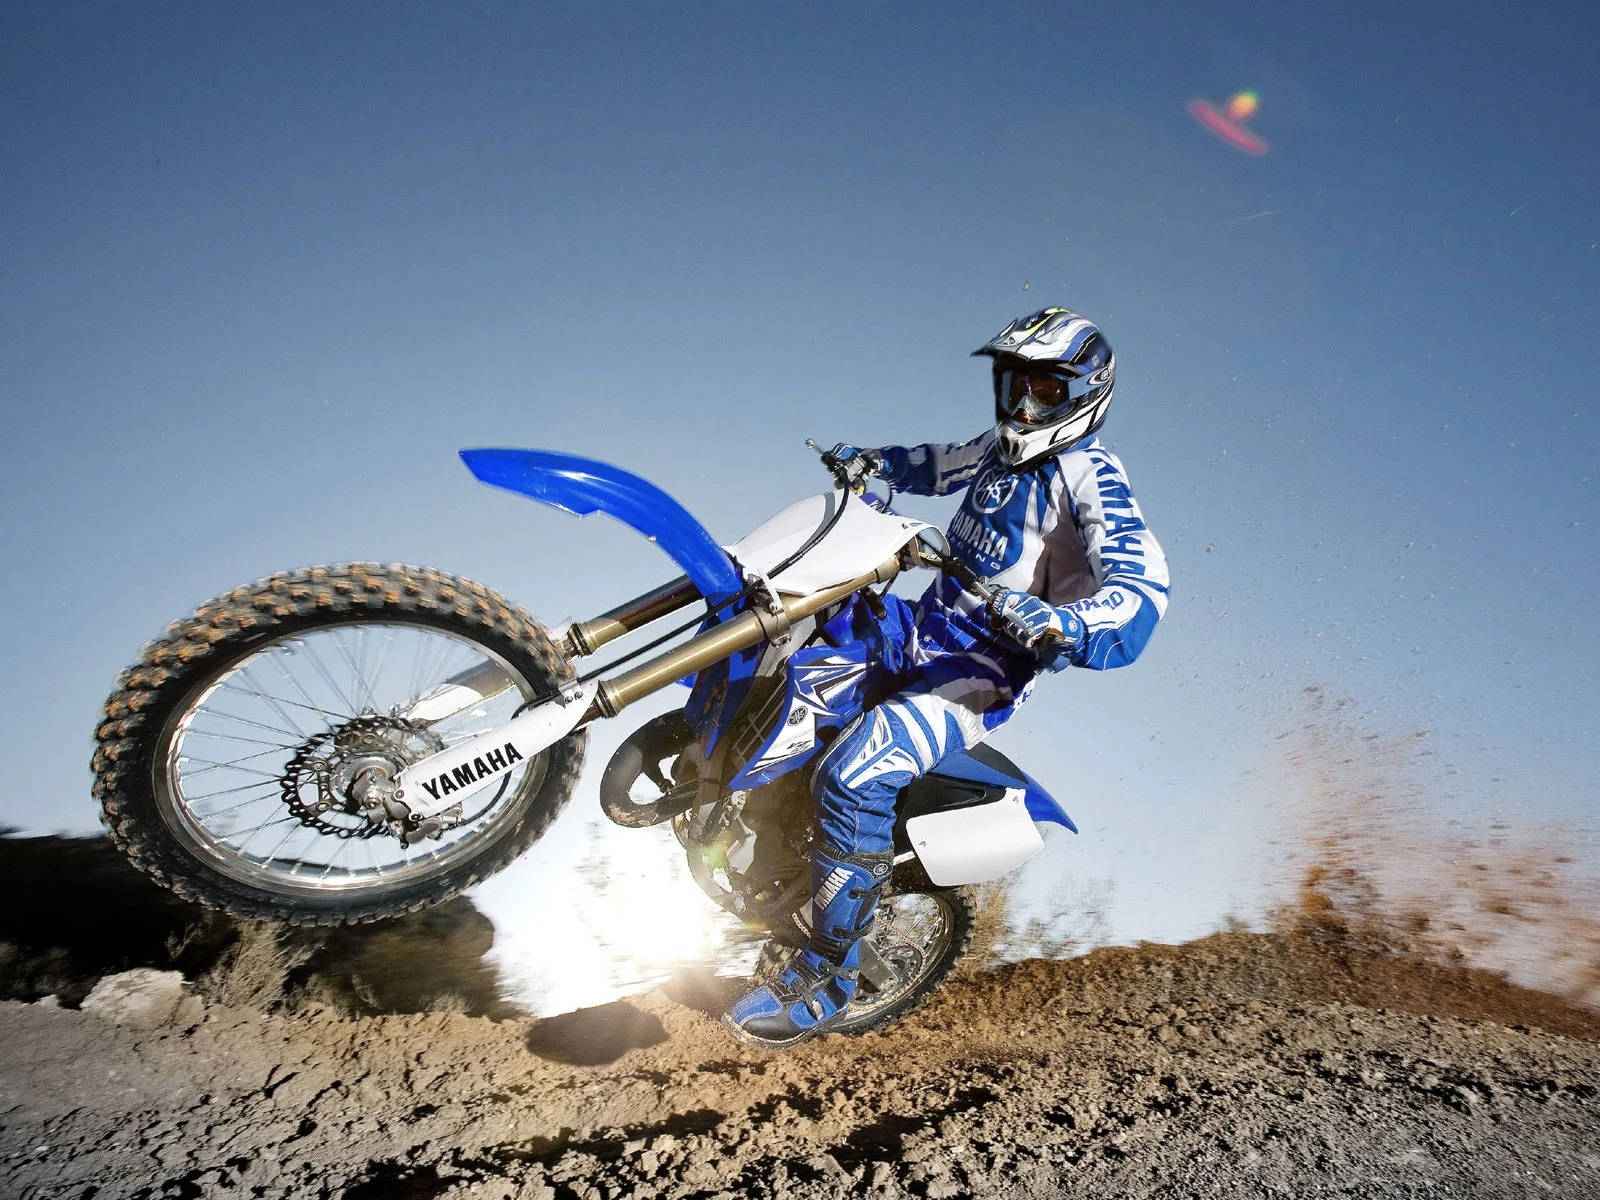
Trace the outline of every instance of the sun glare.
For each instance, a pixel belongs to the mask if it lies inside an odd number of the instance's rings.
[[[513,884],[508,893],[530,907],[512,917],[496,903],[497,957],[510,994],[538,1015],[550,1015],[603,1004],[646,991],[686,969],[739,971],[742,958],[727,945],[739,923],[708,899],[690,877],[680,845],[668,829],[621,830],[596,822],[586,829],[586,847],[578,861],[562,869],[572,874],[559,911],[551,911],[549,894],[530,896]]]
[[[668,971],[681,964],[706,960],[724,938],[728,920],[691,879],[676,839],[663,827],[652,837],[637,835],[617,839],[609,855],[610,874],[601,885],[605,902],[592,915],[606,943],[617,949],[621,963],[631,964],[641,975]]]

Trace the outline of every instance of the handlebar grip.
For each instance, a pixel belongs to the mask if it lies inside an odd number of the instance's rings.
[[[1063,631],[1049,628],[1033,633],[1000,609],[996,603],[1001,591],[979,580],[977,589],[973,589],[984,601],[986,610],[997,624],[1003,627],[1011,638],[1028,650],[1040,654],[1046,654],[1054,646],[1066,644],[1068,640]]]
[[[1004,589],[997,588],[980,577],[963,562],[951,555],[945,554],[936,559],[938,568],[961,584],[964,589],[978,597],[992,621],[1013,631],[1012,637],[1030,650],[1043,654],[1056,644],[1065,644],[1068,640],[1063,632],[1047,629],[1031,637],[1026,636],[1026,630],[1011,623],[998,608],[997,602]]]
[[[844,490],[849,488],[848,472],[844,462],[831,450],[818,446],[813,439],[808,438],[805,443],[807,447],[818,453],[823,466],[833,478],[836,485]]]

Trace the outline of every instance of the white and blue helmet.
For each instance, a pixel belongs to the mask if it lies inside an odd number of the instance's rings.
[[[1003,464],[1015,468],[1026,467],[1053,452],[1058,452],[1094,434],[1104,422],[1115,385],[1115,360],[1112,348],[1096,324],[1067,308],[1047,308],[1015,320],[973,354],[993,357],[996,412],[996,450]]]

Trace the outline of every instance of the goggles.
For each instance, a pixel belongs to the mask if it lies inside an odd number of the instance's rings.
[[[1072,377],[1038,369],[997,368],[993,371],[997,410],[1004,419],[1015,420],[1025,424],[1043,425],[1061,417],[1078,399]]]

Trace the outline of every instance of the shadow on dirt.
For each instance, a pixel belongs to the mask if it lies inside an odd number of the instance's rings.
[[[531,1052],[550,1061],[573,1066],[600,1066],[612,1063],[629,1051],[657,1045],[667,1039],[666,1031],[659,1019],[623,1001],[618,1001],[539,1021],[529,1032],[525,1043]]]
[[[662,986],[661,991],[673,1002],[713,1018],[719,1017],[729,1004],[746,985],[739,979],[720,977],[706,968],[688,968],[678,972]]]
[[[521,1015],[502,998],[497,970],[484,957],[494,942],[493,924],[465,897],[392,922],[329,930],[277,928],[244,923],[179,899],[130,866],[104,837],[10,836],[0,829],[0,999],[32,1001],[50,993],[75,1006],[103,975],[139,967],[182,971],[199,988],[268,1010],[318,1002],[350,1015],[448,1010],[497,1017]]]

